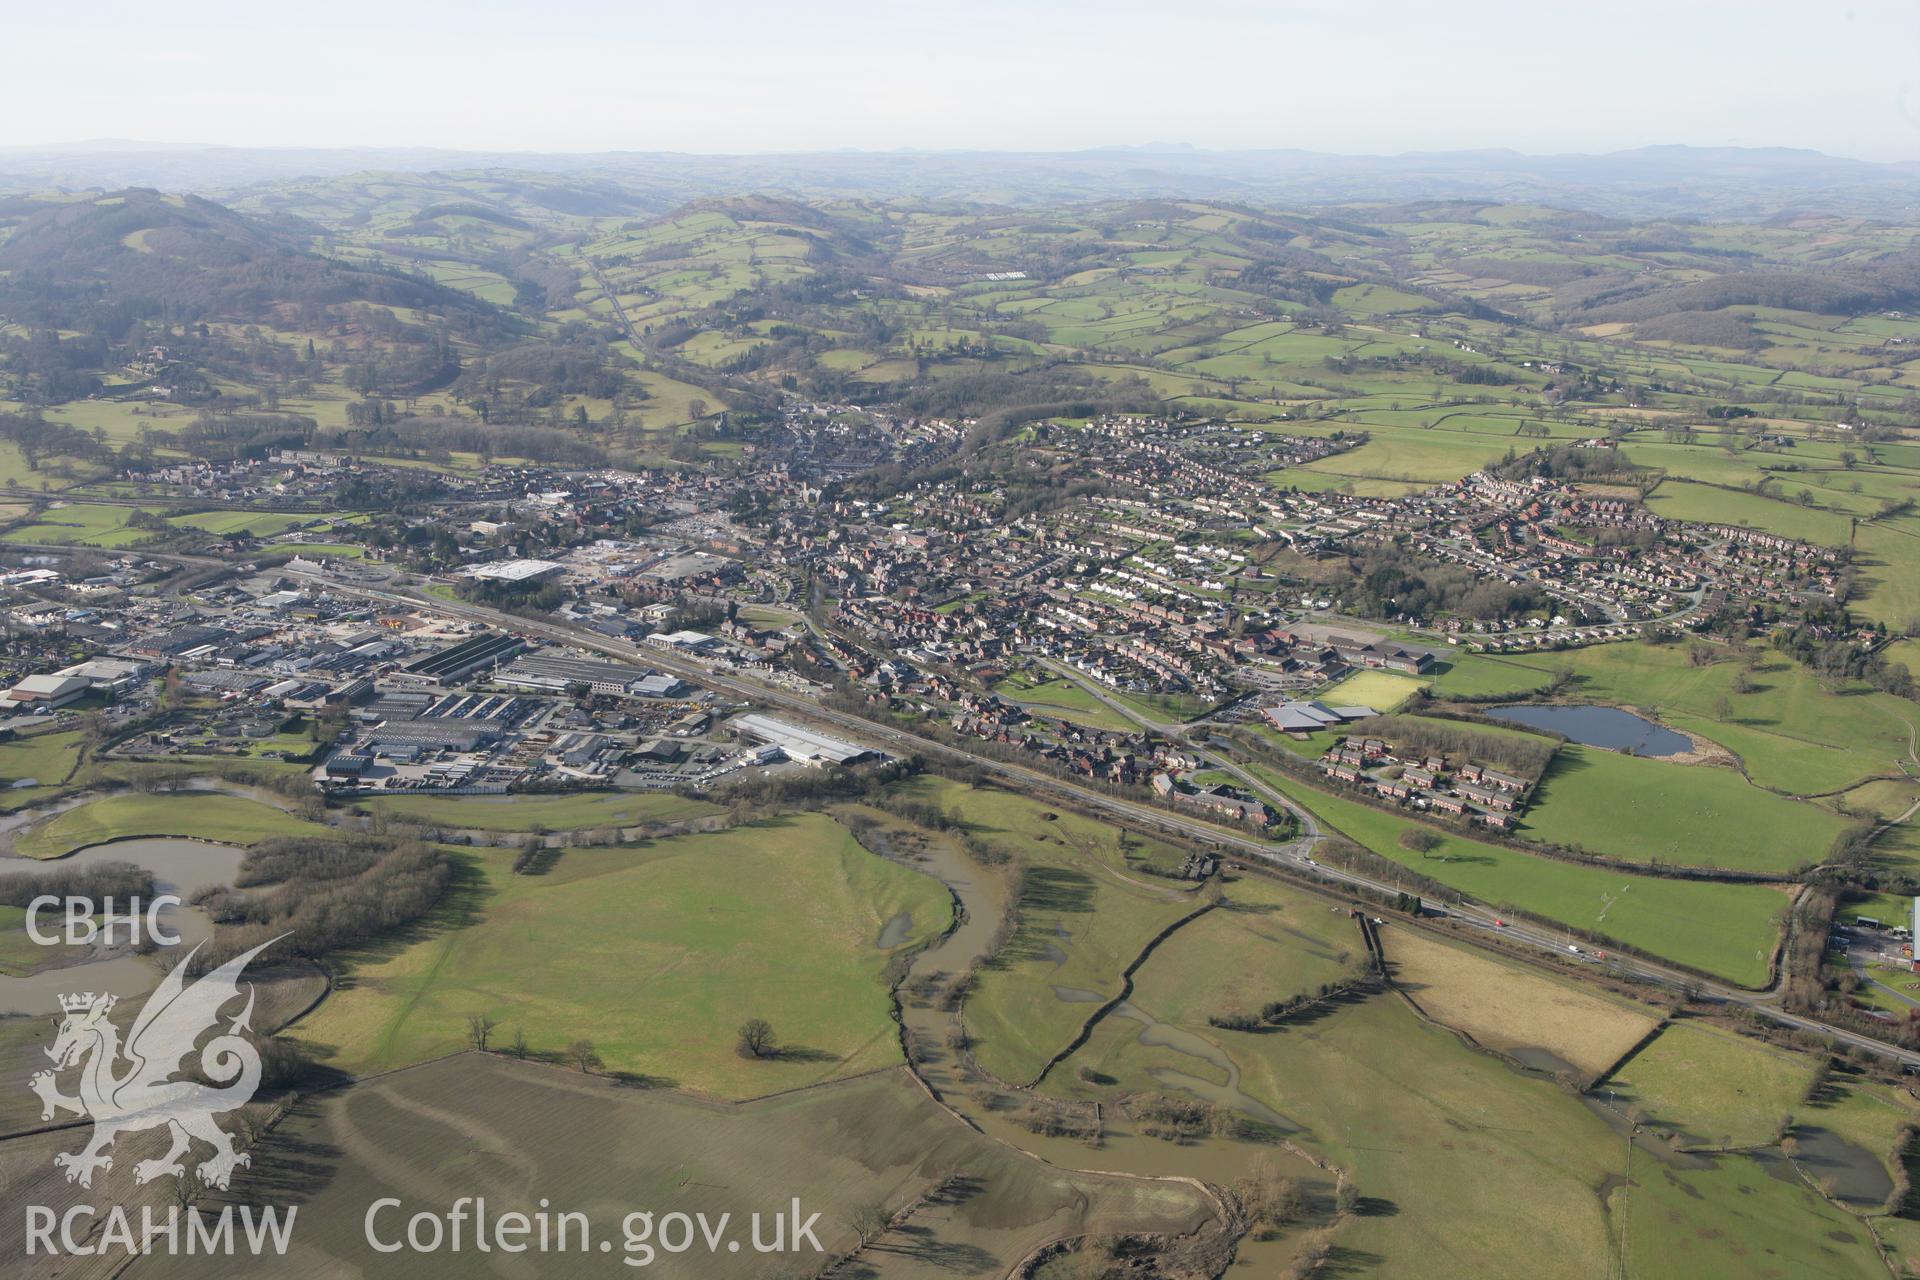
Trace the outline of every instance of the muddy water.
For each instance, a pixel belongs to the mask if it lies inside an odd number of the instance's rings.
[[[0,817],[0,851],[0,861],[11,856],[11,843],[14,835],[29,826],[77,807],[97,797],[97,793],[88,792],[72,796],[50,803],[22,809]]]
[[[885,922],[876,939],[875,946],[881,950],[890,950],[901,945],[913,935],[913,918],[910,912],[901,912],[895,914]]]
[[[58,860],[40,861],[0,854],[0,876],[127,862],[152,873],[158,893],[180,897],[184,905],[164,908],[157,917],[162,928],[181,937],[181,948],[189,948],[210,935],[212,924],[204,912],[183,902],[204,888],[232,884],[245,850],[193,840],[149,838],[86,847]],[[96,943],[83,950],[63,949],[70,961],[23,978],[0,976],[0,1015],[55,1012],[60,994],[88,990],[130,997],[144,994],[156,984],[160,971],[152,961],[137,956],[124,940],[111,948]],[[175,949],[167,947],[157,958],[164,960]],[[48,930],[58,927],[51,920],[41,926]]]
[[[1793,1131],[1799,1148],[1794,1162],[1817,1181],[1829,1177],[1834,1179],[1834,1195],[1839,1199],[1858,1208],[1878,1208],[1893,1191],[1893,1182],[1885,1163],[1870,1151],[1828,1130],[1815,1126],[1800,1126]]]
[[[1505,1050],[1506,1054],[1527,1071],[1549,1077],[1554,1077],[1564,1073],[1578,1077],[1582,1074],[1573,1064],[1549,1050],[1538,1046],[1516,1046]]]

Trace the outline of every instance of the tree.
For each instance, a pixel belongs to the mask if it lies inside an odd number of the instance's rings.
[[[480,1052],[487,1052],[491,1033],[498,1024],[494,1018],[483,1013],[469,1014],[467,1020],[467,1035],[472,1048]]]
[[[740,1026],[737,1050],[740,1056],[757,1059],[773,1056],[776,1052],[773,1027],[766,1020],[752,1017]]]
[[[855,1207],[850,1213],[850,1223],[854,1230],[860,1247],[865,1247],[884,1232],[891,1218],[883,1205],[878,1202],[865,1202]]]
[[[1304,1187],[1295,1179],[1281,1175],[1269,1156],[1259,1155],[1251,1162],[1247,1177],[1234,1188],[1251,1221],[1258,1226],[1269,1229],[1279,1228],[1304,1216],[1308,1206]]]
[[[566,1056],[581,1072],[591,1074],[595,1068],[603,1065],[592,1040],[582,1038],[570,1042],[566,1051]]]
[[[1732,716],[1733,709],[1730,699],[1724,695],[1716,699],[1712,709],[1715,720],[1723,722],[1729,720]]]
[[[1426,857],[1443,844],[1443,837],[1427,828],[1411,827],[1400,834],[1399,842],[1402,847]]]
[[[523,1029],[516,1028],[513,1038],[509,1046],[508,1052],[517,1059],[526,1059],[528,1052],[528,1045]]]

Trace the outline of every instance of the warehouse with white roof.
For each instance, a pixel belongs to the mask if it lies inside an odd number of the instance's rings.
[[[735,718],[730,725],[742,734],[761,742],[779,747],[788,758],[800,763],[815,765],[825,763],[845,765],[859,762],[879,754],[871,749],[823,734],[809,728],[757,714],[747,714]]]

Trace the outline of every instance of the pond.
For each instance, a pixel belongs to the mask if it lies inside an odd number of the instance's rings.
[[[1592,745],[1645,757],[1666,757],[1685,753],[1693,747],[1689,737],[1619,708],[1582,705],[1516,705],[1489,708],[1486,713],[1491,718],[1556,732],[1577,743]]]

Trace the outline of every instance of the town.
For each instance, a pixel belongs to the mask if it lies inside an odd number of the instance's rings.
[[[326,791],[438,790],[453,794],[606,787],[705,787],[727,772],[856,760],[862,749],[766,718],[699,685],[699,670],[733,674],[925,728],[1261,831],[1280,818],[1272,804],[1236,785],[1212,781],[1180,726],[1198,715],[1254,721],[1295,737],[1395,710],[1442,654],[1536,652],[1716,628],[1740,632],[1828,614],[1847,571],[1844,553],[1749,529],[1666,520],[1611,488],[1493,468],[1400,500],[1273,490],[1259,476],[1364,443],[1128,417],[1038,424],[1011,470],[875,493],[849,480],[878,463],[938,463],[970,424],[908,420],[855,405],[807,405],[733,470],[585,471],[496,466],[469,477],[440,476],[421,515],[372,519],[290,513],[278,534],[175,539],[168,555],[18,549],[4,554],[14,731],[87,705],[150,727],[112,747],[113,757],[153,762],[209,755],[303,761]],[[370,460],[284,450],[254,462],[162,468],[143,478],[148,492],[225,504],[325,502],[342,490],[409,480]],[[1397,760],[1379,740],[1361,739],[1325,755],[1327,776],[1440,813],[1505,829],[1522,808],[1525,783],[1456,769],[1438,790],[1433,760]],[[430,604],[377,606],[353,592],[405,587],[558,623],[631,650],[629,659],[439,616]],[[1338,570],[1357,561],[1412,584],[1453,564],[1472,571],[1474,587],[1453,606],[1412,612]],[[1072,502],[1037,501],[1019,481],[1029,471],[1069,480]],[[236,558],[232,573],[180,572],[195,554]],[[677,660],[672,673],[647,665],[648,652]]]

